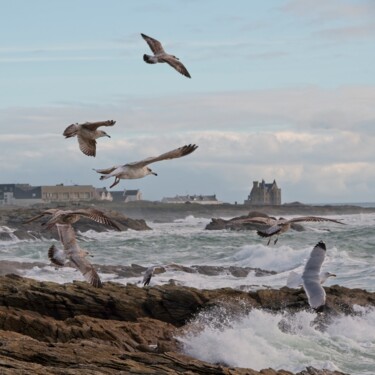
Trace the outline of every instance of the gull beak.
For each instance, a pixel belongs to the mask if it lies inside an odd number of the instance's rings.
[[[111,138],[111,136],[107,134],[106,136],[110,138]]]
[[[153,172],[151,173],[156,176],[157,176],[157,173]]]

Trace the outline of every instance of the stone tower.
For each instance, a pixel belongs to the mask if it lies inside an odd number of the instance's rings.
[[[277,185],[276,181],[274,179],[273,183],[266,183],[263,179],[260,183],[257,181],[253,181],[253,186],[247,200],[244,201],[244,204],[251,205],[281,205],[281,189]]]

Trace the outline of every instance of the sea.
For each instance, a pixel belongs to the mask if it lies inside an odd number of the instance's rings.
[[[299,232],[291,230],[281,236],[276,244],[267,245],[267,239],[260,238],[255,231],[204,230],[210,219],[190,216],[167,223],[147,222],[153,230],[120,232],[108,231],[99,233],[92,231],[78,234],[81,247],[89,251],[92,256],[90,261],[108,272],[98,272],[103,282],[111,281],[123,284],[129,283],[142,287],[142,273],[125,275],[108,266],[126,266],[137,265],[146,268],[153,265],[162,265],[165,272],[154,274],[150,286],[172,283],[201,289],[232,288],[245,291],[284,287],[290,271],[301,273],[312,249],[320,240],[325,242],[328,251],[321,270],[332,272],[338,276],[326,280],[325,286],[336,284],[350,288],[361,288],[375,293],[375,213],[347,215],[331,215],[327,217],[342,221],[345,225],[330,222],[312,223],[302,223],[306,230]],[[375,308],[355,306],[356,314],[333,317],[325,329],[317,329],[313,323],[317,313],[307,309],[292,315],[286,312],[274,313],[260,309],[239,309],[238,315],[234,316],[223,308],[203,311],[189,323],[189,327],[195,326],[200,328],[187,330],[179,337],[184,353],[204,361],[259,370],[266,368],[282,369],[294,372],[302,371],[308,366],[323,369],[336,370],[355,375],[375,375]],[[38,280],[66,283],[83,279],[80,273],[69,267],[57,269],[50,265],[46,252],[54,240],[35,240],[21,241],[11,235],[12,240],[0,242],[0,261],[10,261],[21,275]],[[15,228],[0,227],[0,231],[11,233]],[[286,322],[288,329],[282,329]]]

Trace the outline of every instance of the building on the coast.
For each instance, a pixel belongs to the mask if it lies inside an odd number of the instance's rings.
[[[124,203],[134,201],[138,201],[142,200],[142,194],[140,190],[138,189],[133,190],[113,191],[109,191],[105,188],[100,188],[102,189],[96,189],[96,193],[97,199],[104,201],[118,202],[122,202]]]
[[[263,179],[261,182],[253,181],[253,186],[247,200],[243,201],[245,205],[281,205],[281,188],[278,187],[275,180],[271,183],[266,183]]]
[[[188,203],[209,204],[221,204],[222,202],[217,199],[216,194],[212,195],[177,195],[174,197],[165,197],[160,201],[163,203],[170,203],[174,204],[179,203]]]
[[[89,201],[93,200],[97,198],[95,186],[94,188],[92,185],[71,185],[57,184],[59,185],[47,186],[41,186],[42,198],[44,202],[68,202]]]
[[[25,206],[37,203],[43,203],[42,197],[41,188],[40,186],[34,187],[28,184],[0,184],[0,205],[14,205]]]

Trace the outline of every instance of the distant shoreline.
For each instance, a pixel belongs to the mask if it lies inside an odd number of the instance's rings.
[[[274,216],[291,215],[339,215],[369,213],[375,213],[375,207],[366,207],[345,204],[341,205],[330,204],[322,205],[313,205],[297,203],[286,204],[274,206],[270,205],[259,206],[238,204],[227,204],[205,205],[194,203],[171,204],[158,202],[146,201],[140,201],[124,203],[115,202],[92,201],[90,202],[66,203],[54,203],[39,205],[35,205],[31,207],[5,206],[0,206],[0,210],[13,210],[18,209],[24,211],[39,209],[42,210],[53,207],[60,207],[63,209],[90,207],[94,206],[99,209],[106,211],[116,211],[134,219],[141,219],[164,222],[184,218],[188,216],[192,216],[205,218],[232,217],[246,215],[251,211],[255,211]]]

